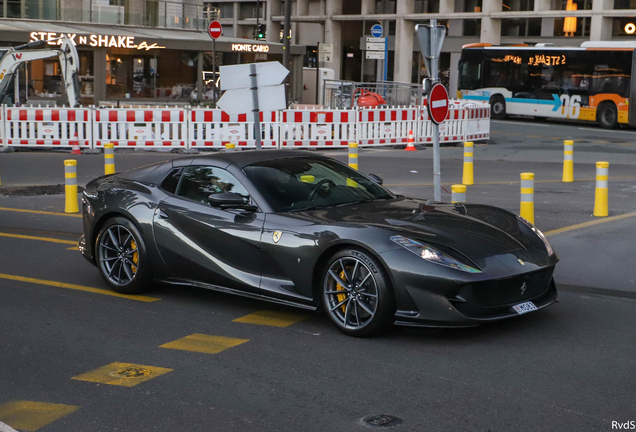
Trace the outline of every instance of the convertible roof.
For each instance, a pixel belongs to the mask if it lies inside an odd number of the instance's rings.
[[[251,150],[247,151],[221,152],[192,158],[192,164],[204,164],[208,161],[213,161],[225,163],[228,165],[235,165],[241,168],[259,162],[278,159],[302,157],[323,158],[325,157],[315,153],[302,150]]]

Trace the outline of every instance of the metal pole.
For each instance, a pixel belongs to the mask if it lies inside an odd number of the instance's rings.
[[[320,69],[319,65],[320,61],[320,42],[317,42],[316,64],[316,91],[315,102],[317,106],[319,102],[319,97],[320,81],[319,77],[320,73]]]
[[[215,67],[215,61],[216,57],[215,52],[215,39],[213,39],[213,57],[212,61],[213,71],[213,98],[214,106],[216,109],[217,97],[216,74]]]
[[[291,70],[289,63],[290,63],[290,41],[291,19],[291,0],[285,0],[284,32],[283,47],[283,64],[286,69]],[[291,74],[288,74],[284,81],[286,84],[286,90],[287,102],[291,98],[289,97],[290,93],[289,85],[290,79]]]
[[[261,137],[260,116],[258,100],[258,88],[257,83],[256,64],[252,63],[250,66],[250,75],[251,79],[253,103],[254,123],[254,133],[256,140],[256,146],[257,150],[261,150]]]
[[[440,161],[439,134],[439,126],[433,122],[433,129],[434,171],[434,201],[441,202],[441,184]],[[430,22],[430,41],[431,47],[430,51],[431,55],[431,69],[430,73],[432,81],[437,82],[438,76],[438,67],[437,50],[438,46],[437,35],[437,20],[433,18]],[[427,103],[430,103],[430,94]]]
[[[258,37],[259,28],[260,12],[260,0],[257,0],[256,20],[256,30],[254,33],[254,39],[256,40],[260,39]]]

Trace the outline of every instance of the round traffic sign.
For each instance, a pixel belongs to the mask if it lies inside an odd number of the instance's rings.
[[[381,25],[379,24],[374,24],[371,29],[371,33],[373,37],[382,37],[383,31],[383,29]]]
[[[446,89],[443,85],[438,83],[433,86],[430,91],[428,97],[427,109],[428,109],[430,119],[437,124],[444,122],[448,113],[449,107],[448,94]]]
[[[221,36],[222,32],[222,26],[219,21],[214,21],[210,22],[208,30],[208,33],[211,38],[216,39]]]

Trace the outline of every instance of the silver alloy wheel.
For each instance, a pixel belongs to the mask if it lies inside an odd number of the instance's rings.
[[[125,227],[121,225],[111,225],[102,235],[99,242],[99,264],[102,271],[110,283],[119,286],[124,286],[130,284],[136,276],[139,265],[139,253],[137,243],[132,233]]]
[[[378,305],[378,287],[375,278],[367,265],[357,258],[351,257],[343,257],[332,263],[326,274],[323,287],[323,295],[330,315],[342,326],[347,329],[356,330],[363,328],[372,321],[376,313]]]

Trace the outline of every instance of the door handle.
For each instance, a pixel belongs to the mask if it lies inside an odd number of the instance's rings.
[[[169,218],[168,214],[167,214],[163,211],[162,210],[158,210],[158,216],[163,219],[167,219]]]

